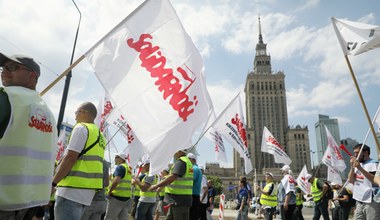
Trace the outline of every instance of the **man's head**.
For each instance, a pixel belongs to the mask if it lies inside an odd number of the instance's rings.
[[[5,87],[10,86],[19,86],[35,90],[38,79],[40,75],[40,68],[38,64],[32,58],[21,55],[7,56],[1,53],[0,54],[0,61],[1,73],[2,83]]]
[[[290,169],[290,166],[288,165],[284,165],[280,170],[282,175],[283,173],[284,175],[289,173]]]
[[[341,185],[335,182],[331,182],[330,184],[333,189],[337,189],[337,190],[341,188]]]
[[[272,173],[268,172],[267,174],[266,172],[265,178],[266,182],[273,182],[274,180],[274,175]]]
[[[142,165],[143,172],[149,172],[150,168],[150,159],[146,159]]]
[[[358,144],[353,147],[353,151],[355,156],[359,162],[363,162],[369,159],[370,151],[370,147],[364,144],[364,146],[361,142],[360,144]],[[359,154],[360,150],[362,146],[363,145],[363,149],[360,155],[359,157]]]
[[[181,149],[183,150],[179,150],[174,154],[174,158],[177,159],[180,157],[188,155],[186,154],[189,153],[188,149]]]
[[[188,153],[187,156],[190,160],[192,163],[192,164],[196,164],[197,163],[197,159],[196,155],[195,155],[192,153]]]
[[[123,153],[119,153],[115,154],[115,164],[118,165],[125,163],[126,163],[126,155]]]
[[[94,119],[95,119],[97,114],[97,110],[94,104],[90,102],[84,102],[86,103],[82,103],[75,113],[76,117],[75,120],[76,118],[77,123],[82,123],[80,122],[89,123],[94,123]]]
[[[311,183],[314,181],[314,176],[310,175],[312,174],[309,174],[305,175],[305,180]]]

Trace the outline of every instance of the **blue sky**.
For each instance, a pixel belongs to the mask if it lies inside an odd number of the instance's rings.
[[[330,21],[331,16],[371,24],[380,25],[380,4],[375,1],[331,1],[313,0],[309,1],[281,0],[250,1],[245,0],[173,0],[172,3],[185,28],[204,58],[208,88],[218,115],[238,92],[243,89],[247,73],[253,69],[254,48],[258,40],[258,13],[261,17],[263,37],[272,58],[272,70],[284,70],[287,94],[289,125],[305,125],[309,126],[310,145],[314,151],[316,146],[314,124],[318,118],[318,114],[324,114],[339,120],[341,138],[349,137],[362,142],[367,131],[368,125],[342,52]],[[70,0],[42,1],[2,0],[0,4],[0,13],[3,17],[0,21],[0,52],[7,54],[26,54],[34,57],[41,63],[42,73],[37,90],[41,91],[69,66],[78,18],[78,13]],[[77,0],[77,4],[82,12],[82,20],[74,60],[83,54],[106,33],[139,5],[143,0],[135,0],[81,1]],[[380,103],[378,98],[380,81],[380,65],[377,58],[380,54],[380,48],[354,57],[349,57],[358,80],[370,115],[373,116]],[[74,111],[82,101],[91,101],[97,104],[103,91],[93,74],[89,63],[85,60],[74,69],[64,121],[74,123]],[[64,80],[62,80],[43,97],[49,104],[58,118],[59,109]],[[215,162],[212,143],[202,139],[198,146],[200,164]],[[374,147],[373,137],[369,136],[368,143]],[[232,156],[229,152],[228,159],[232,163]],[[228,151],[232,152],[232,148],[227,146]],[[377,151],[373,148],[373,155]]]

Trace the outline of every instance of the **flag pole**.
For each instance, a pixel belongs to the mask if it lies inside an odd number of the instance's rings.
[[[215,123],[227,110],[229,106],[230,107],[235,99],[240,95],[240,91],[231,101],[219,115],[214,121],[201,135],[198,139],[195,144],[194,143],[190,149],[191,149],[191,150],[196,147],[196,146],[203,137],[207,132]]]
[[[350,71],[351,76],[353,80],[358,94],[363,108],[368,122],[371,130],[374,137],[378,152],[379,152],[380,148],[379,140],[378,139],[376,135],[376,133],[374,129],[373,124],[370,117],[365,103],[361,92],[358,84],[354,73],[350,62],[347,55],[345,53],[345,59]]]
[[[80,58],[79,58],[71,65],[59,76],[50,84],[40,93],[40,96],[42,96],[49,90],[64,77],[68,74],[69,74],[72,69],[82,61],[85,57],[83,54]]]

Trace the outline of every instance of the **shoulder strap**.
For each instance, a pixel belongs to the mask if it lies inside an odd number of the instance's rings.
[[[87,148],[82,150],[82,152],[78,155],[78,159],[79,158],[91,149],[99,142],[101,134],[100,133],[100,128],[99,131],[98,129],[99,133],[97,140]]]

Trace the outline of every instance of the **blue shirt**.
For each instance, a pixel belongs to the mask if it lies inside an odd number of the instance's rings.
[[[199,169],[198,165],[194,164],[193,167],[193,185],[192,194],[200,196],[201,190],[202,174],[201,170]]]
[[[241,204],[242,202],[243,200],[245,205],[246,203],[247,205],[247,200],[249,195],[247,194],[249,194],[246,188],[244,188],[244,187],[240,189],[238,195],[237,194],[238,204]]]

